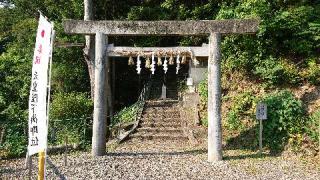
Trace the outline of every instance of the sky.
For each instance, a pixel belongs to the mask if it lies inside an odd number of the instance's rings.
[[[0,8],[5,8],[3,7],[8,6],[8,3],[2,2],[0,2]],[[9,7],[12,8],[14,7],[14,4],[9,4]]]

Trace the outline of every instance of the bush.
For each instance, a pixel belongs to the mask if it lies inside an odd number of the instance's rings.
[[[268,111],[267,113],[268,119],[263,121],[263,135],[265,144],[273,150],[277,151],[282,149],[286,143],[290,135],[294,135],[302,133],[305,122],[305,112],[301,101],[296,99],[291,92],[286,91],[274,92],[276,93],[268,94],[264,99],[264,101],[267,105]]]
[[[255,68],[254,74],[258,75],[263,81],[266,85],[271,86],[281,85],[286,84],[290,84],[294,85],[300,82],[302,80],[299,76],[299,71],[297,67],[293,64],[288,61],[281,59],[276,59],[272,57],[269,58],[264,60]]]
[[[128,107],[125,107],[120,111],[114,115],[114,117],[111,123],[111,126],[116,125],[114,124],[121,123],[130,122],[134,121],[137,113],[139,109],[139,102],[136,102],[136,103]]]
[[[207,79],[205,79],[201,81],[198,85],[198,92],[200,96],[201,101],[206,103],[208,99],[208,83]]]
[[[285,74],[284,69],[280,63],[275,59],[274,58],[270,58],[265,60],[257,67],[256,68],[254,73],[260,77],[267,85],[275,85],[285,82],[284,75]]]
[[[23,109],[17,104],[11,103],[4,111],[0,112],[0,118],[4,118],[5,119],[0,119],[0,127],[1,131],[4,131],[3,137],[3,141],[2,145],[0,142],[0,157],[8,158],[11,157],[19,157],[23,155],[26,151],[27,149],[27,139],[28,141],[27,132],[28,126],[27,115],[27,111]]]
[[[49,142],[56,144],[60,144],[64,142],[64,138],[67,136],[70,143],[84,144],[87,140],[84,133],[86,131],[89,129],[89,124],[92,122],[88,122],[88,119],[91,119],[91,115],[93,110],[93,104],[90,98],[88,98],[88,94],[84,93],[73,92],[71,93],[58,93],[53,96],[53,100],[51,104],[49,125]]]
[[[3,145],[0,145],[0,149],[2,149],[1,146],[2,146],[4,151],[2,155],[0,150],[0,155],[4,157],[18,157],[23,155],[26,151],[27,145],[27,141],[28,137],[21,133],[17,131],[14,131],[17,129],[10,127],[9,128],[6,133],[7,133],[5,143],[4,141]]]
[[[308,134],[311,139],[315,142],[317,142],[319,140],[320,122],[320,110],[319,110],[315,112],[311,115],[306,127],[307,134]]]
[[[256,101],[256,99],[251,92],[244,92],[235,97],[234,97],[231,109],[230,110],[227,114],[227,127],[232,130],[236,130],[244,128],[244,126],[242,122],[243,118],[248,115],[252,115],[254,102]]]
[[[202,125],[206,127],[208,126],[208,117],[207,110],[208,92],[208,83],[207,79],[203,79],[198,85],[198,91],[200,98],[200,108],[199,106],[200,112],[200,120]]]
[[[315,58],[311,58],[310,60],[309,58],[306,64],[306,68],[301,72],[301,76],[306,79],[306,80],[312,84],[317,85],[319,85],[320,83],[320,65]]]
[[[65,119],[78,118],[88,117],[91,116],[93,108],[93,103],[88,94],[86,93],[72,92],[70,93],[58,93],[53,96],[51,105],[50,114],[50,118],[53,119],[57,119],[61,120]]]

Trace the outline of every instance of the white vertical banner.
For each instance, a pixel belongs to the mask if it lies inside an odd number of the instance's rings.
[[[44,151],[47,147],[47,135],[48,131],[47,118],[47,99],[48,77],[48,69],[49,59],[51,55],[52,47],[52,40],[53,24],[47,21],[45,17],[40,14],[39,24],[38,27],[34,55],[32,63],[32,76],[30,93],[29,100],[28,135],[29,133],[28,142],[28,155],[30,156],[41,151]]]

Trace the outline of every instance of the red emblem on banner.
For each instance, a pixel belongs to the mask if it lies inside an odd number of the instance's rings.
[[[44,37],[45,33],[44,29],[43,31],[42,29],[41,36],[42,37]]]

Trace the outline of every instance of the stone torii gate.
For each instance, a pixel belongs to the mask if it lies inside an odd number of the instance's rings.
[[[222,138],[221,115],[221,58],[220,49],[221,35],[230,34],[254,34],[258,29],[259,20],[253,19],[246,19],[244,20],[211,20],[189,21],[94,21],[72,20],[66,20],[64,23],[64,29],[66,33],[74,34],[95,35],[95,73],[94,106],[93,124],[92,147],[92,154],[95,156],[100,156],[105,154],[106,144],[106,95],[105,88],[106,71],[105,67],[107,56],[107,36],[147,36],[151,35],[158,36],[209,36],[208,80],[208,161],[211,162],[222,160]]]

